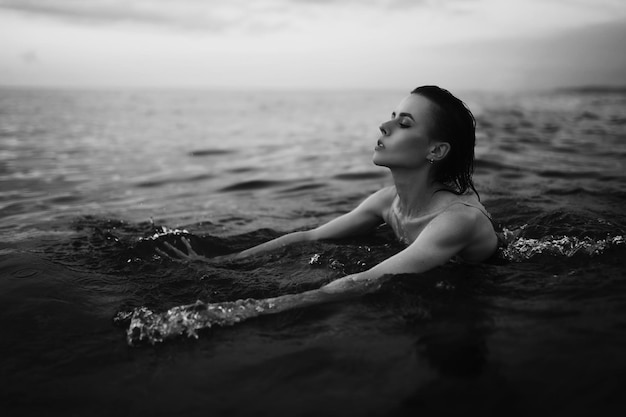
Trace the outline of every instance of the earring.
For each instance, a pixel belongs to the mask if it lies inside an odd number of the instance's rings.
[[[430,158],[432,159],[428,159],[428,161],[431,165],[432,164],[434,163],[434,159]]]

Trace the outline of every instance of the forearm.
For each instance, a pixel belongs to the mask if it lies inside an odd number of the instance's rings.
[[[234,258],[242,258],[251,256],[281,248],[294,243],[310,240],[311,236],[308,231],[301,231],[299,232],[293,232],[282,236],[246,250],[234,255]]]
[[[361,274],[355,274],[338,279],[318,289],[295,294],[289,294],[273,298],[261,299],[244,299],[214,303],[205,303],[198,301],[192,304],[174,307],[162,313],[154,313],[144,307],[135,310],[130,318],[130,324],[126,334],[129,345],[134,345],[143,341],[154,343],[169,338],[181,335],[197,337],[197,331],[204,328],[233,325],[257,316],[279,313],[288,310],[307,307],[357,297],[376,290],[389,276],[374,278]]]
[[[266,299],[265,310],[260,314],[272,314],[296,308],[302,308],[332,302],[355,298],[378,290],[384,282],[391,278],[391,275],[376,276],[367,271],[365,272],[346,276],[333,281],[317,289],[295,294],[289,294],[273,298]]]

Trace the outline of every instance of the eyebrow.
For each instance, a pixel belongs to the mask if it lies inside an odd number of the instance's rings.
[[[410,113],[402,112],[397,115],[400,117],[408,117],[414,121],[416,121]],[[395,118],[396,113],[394,112],[392,112],[392,114]]]

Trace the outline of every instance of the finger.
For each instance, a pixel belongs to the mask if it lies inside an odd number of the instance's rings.
[[[180,250],[169,243],[168,242],[164,242],[164,245],[173,252],[177,255],[182,258],[189,258],[189,256],[185,253],[181,251]]]
[[[174,262],[181,262],[181,260],[174,258],[173,259],[170,255],[158,248],[155,248],[155,251],[161,256]]]
[[[164,245],[175,254],[179,257],[182,258],[188,258],[188,255],[174,246],[168,242],[164,242]]]
[[[193,249],[189,241],[186,237],[182,237],[181,239],[188,251],[189,255],[198,256],[198,255]]]

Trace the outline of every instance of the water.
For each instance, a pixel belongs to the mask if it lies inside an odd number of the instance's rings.
[[[5,415],[179,415],[183,413],[222,415],[461,415],[471,411],[489,415],[601,415],[626,411],[621,392],[626,381],[626,327],[625,228],[626,94],[622,91],[566,91],[509,95],[474,92],[460,94],[479,119],[475,182],[484,203],[507,234],[509,245],[495,262],[483,265],[448,264],[420,276],[396,276],[377,292],[354,300],[254,318],[215,318],[216,305],[236,308],[228,301],[265,298],[317,288],[337,277],[368,268],[402,249],[384,226],[373,236],[336,242],[305,243],[243,261],[183,266],[158,257],[155,250],[164,240],[180,246],[180,235],[188,236],[202,254],[220,254],[248,247],[289,231],[314,227],[349,210],[370,193],[391,182],[386,170],[370,164],[378,127],[403,96],[403,92],[313,92],[73,91],[4,89],[0,91],[0,241],[1,406]],[[240,301],[246,312],[258,307],[254,301]],[[132,336],[133,325],[146,337]],[[163,328],[163,318],[176,318]]]

